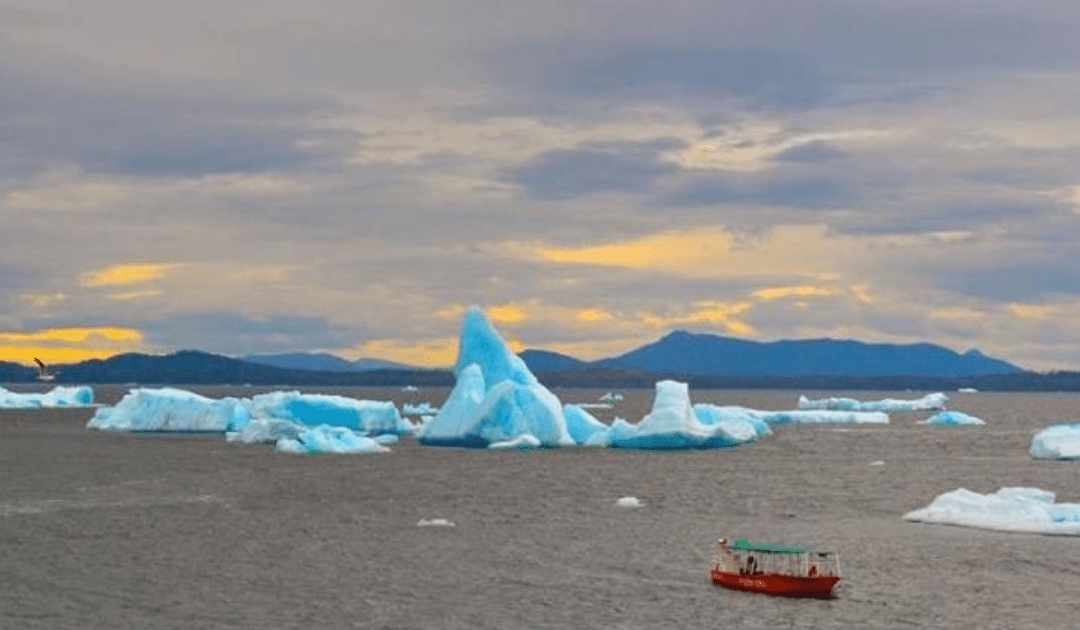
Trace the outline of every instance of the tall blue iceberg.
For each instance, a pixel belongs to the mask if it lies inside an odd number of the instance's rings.
[[[519,356],[515,355],[478,307],[473,306],[466,312],[460,335],[458,358],[454,368],[457,382],[450,395],[434,417],[417,431],[417,441],[429,445],[471,447],[475,448],[533,446],[553,447],[576,444],[569,432],[562,404],[557,397],[539,382]]]

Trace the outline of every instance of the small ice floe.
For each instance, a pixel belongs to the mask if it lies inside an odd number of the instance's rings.
[[[405,403],[401,412],[405,415],[433,415],[438,412],[438,408],[434,407],[427,401],[426,401],[415,404]]]
[[[635,508],[644,507],[644,503],[634,496],[627,496],[619,498],[616,502],[616,506],[623,508]]]
[[[414,392],[418,391],[418,387],[411,385],[407,385],[402,388],[402,391],[410,392]]]
[[[982,419],[957,411],[942,411],[928,418],[919,424],[954,426],[977,426],[987,424]]]
[[[584,409],[610,409],[614,406],[611,403],[601,402],[599,403],[576,403],[577,406]]]
[[[12,392],[0,387],[0,408],[11,409],[27,409],[65,407],[88,407],[93,405],[93,390],[88,386],[59,386],[46,393],[20,393]]]
[[[977,393],[979,390],[975,388],[971,387],[964,387],[957,389],[958,394],[959,393]]]
[[[1026,487],[1005,487],[992,494],[984,495],[962,488],[939,495],[927,507],[907,513],[902,517],[906,520],[1003,531],[1046,534],[1051,535],[1080,535],[1080,504],[1055,503],[1055,493],[1041,489]]]
[[[1029,450],[1031,457],[1039,459],[1080,459],[1080,423],[1052,425],[1038,432],[1033,438]]]
[[[921,398],[913,400],[884,399],[875,401],[860,401],[855,399],[842,397],[835,397],[813,400],[800,396],[797,408],[805,410],[815,409],[822,410],[867,411],[894,412],[900,412],[943,409],[948,399],[944,393],[939,392],[925,395]]]
[[[624,399],[623,395],[619,393],[608,392],[599,398],[600,402],[611,403],[621,401]]]
[[[455,527],[456,525],[454,522],[444,518],[435,518],[431,519],[421,519],[415,524],[419,527]]]
[[[872,466],[884,466],[885,462],[882,460],[875,460],[877,461],[870,462],[869,465]]]

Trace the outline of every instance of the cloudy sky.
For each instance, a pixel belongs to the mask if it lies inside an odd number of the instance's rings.
[[[932,341],[959,351],[974,348],[1032,369],[1080,369],[1080,5],[1073,0],[664,0],[440,0],[0,0],[0,360],[65,362],[129,351],[162,352],[192,348],[232,355],[308,350],[437,366],[452,364],[463,310],[478,303],[513,343],[593,359],[620,354],[678,328],[758,339],[835,337],[880,342]]]

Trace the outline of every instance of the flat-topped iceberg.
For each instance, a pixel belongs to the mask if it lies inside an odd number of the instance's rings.
[[[223,432],[233,430],[251,419],[246,409],[241,406],[241,400],[236,398],[211,399],[189,391],[173,388],[138,388],[130,391],[115,406],[98,408],[87,425],[88,429],[119,431]]]
[[[1055,504],[1055,493],[1044,490],[1027,487],[1005,487],[993,494],[984,495],[962,488],[941,494],[927,507],[910,512],[902,517],[906,520],[977,528],[1002,531],[1059,535],[1080,535],[1080,504]]]
[[[85,407],[93,405],[94,396],[92,388],[88,386],[58,386],[46,393],[16,393],[0,387],[0,408],[7,409],[24,409],[70,407]]]
[[[900,412],[943,409],[949,398],[943,393],[939,392],[925,395],[921,398],[913,400],[885,399],[874,401],[860,401],[852,398],[840,397],[833,397],[813,400],[801,395],[798,402],[798,409],[861,411]]]
[[[953,426],[979,426],[987,424],[982,419],[957,411],[942,411],[924,420],[921,424]]]
[[[632,424],[621,418],[616,418],[608,428],[593,432],[586,441],[587,445],[637,449],[687,449],[732,447],[772,434],[767,425],[750,417],[718,413],[710,407],[702,407],[701,414],[691,403],[687,384],[669,380],[656,382],[656,393],[652,409],[638,424]]]
[[[1042,459],[1080,459],[1080,423],[1052,425],[1040,431],[1033,437],[1029,452],[1032,457]]]
[[[431,420],[423,423],[416,433],[417,441],[427,445],[483,448],[492,447],[553,447],[576,444],[569,433],[562,404],[557,397],[539,382],[520,357],[514,354],[478,307],[470,307],[465,315],[459,340],[459,352],[455,367],[457,381],[448,398]]]

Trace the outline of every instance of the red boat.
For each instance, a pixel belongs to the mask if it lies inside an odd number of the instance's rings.
[[[838,552],[816,550],[767,544],[756,544],[743,539],[738,539],[731,543],[721,538],[718,542],[717,554],[711,570],[711,578],[714,584],[735,590],[754,592],[777,596],[828,599],[833,597],[833,590],[841,579]]]

